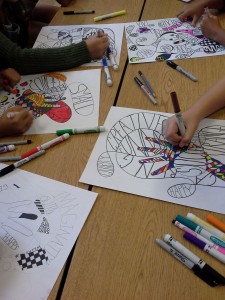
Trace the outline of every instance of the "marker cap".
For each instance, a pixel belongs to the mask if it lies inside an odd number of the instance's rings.
[[[198,226],[198,225],[184,217],[180,215],[177,215],[176,218],[176,220],[180,222],[182,224],[186,226],[192,230],[195,231]]]

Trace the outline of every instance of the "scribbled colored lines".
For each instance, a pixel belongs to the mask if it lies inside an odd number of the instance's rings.
[[[145,163],[152,162],[153,163],[158,162],[166,160],[165,159],[161,157],[157,157],[155,158],[148,158],[140,160],[139,159],[139,163],[143,164]]]

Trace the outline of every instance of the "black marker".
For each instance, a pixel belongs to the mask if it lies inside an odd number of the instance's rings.
[[[86,14],[92,14],[96,12],[93,10],[84,10],[82,11],[64,11],[63,14],[66,15],[71,15]]]
[[[171,61],[166,61],[167,65],[174,69],[175,69],[186,76],[193,81],[195,81],[196,83],[197,79],[197,78],[193,76],[193,75],[189,73],[173,62]]]

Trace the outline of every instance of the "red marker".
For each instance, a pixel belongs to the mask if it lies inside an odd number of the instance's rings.
[[[28,157],[33,154],[36,153],[41,150],[45,150],[51,147],[60,143],[61,142],[62,142],[70,137],[71,136],[67,133],[54,139],[46,143],[42,144],[42,145],[32,149],[29,151],[21,155],[21,157],[22,159]]]

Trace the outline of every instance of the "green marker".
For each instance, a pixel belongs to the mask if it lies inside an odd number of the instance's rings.
[[[103,132],[105,131],[105,127],[103,126],[98,126],[94,127],[87,128],[75,129],[69,129],[57,130],[56,133],[58,136],[64,135],[63,134],[67,133],[71,135],[73,135],[83,133],[96,133]]]

